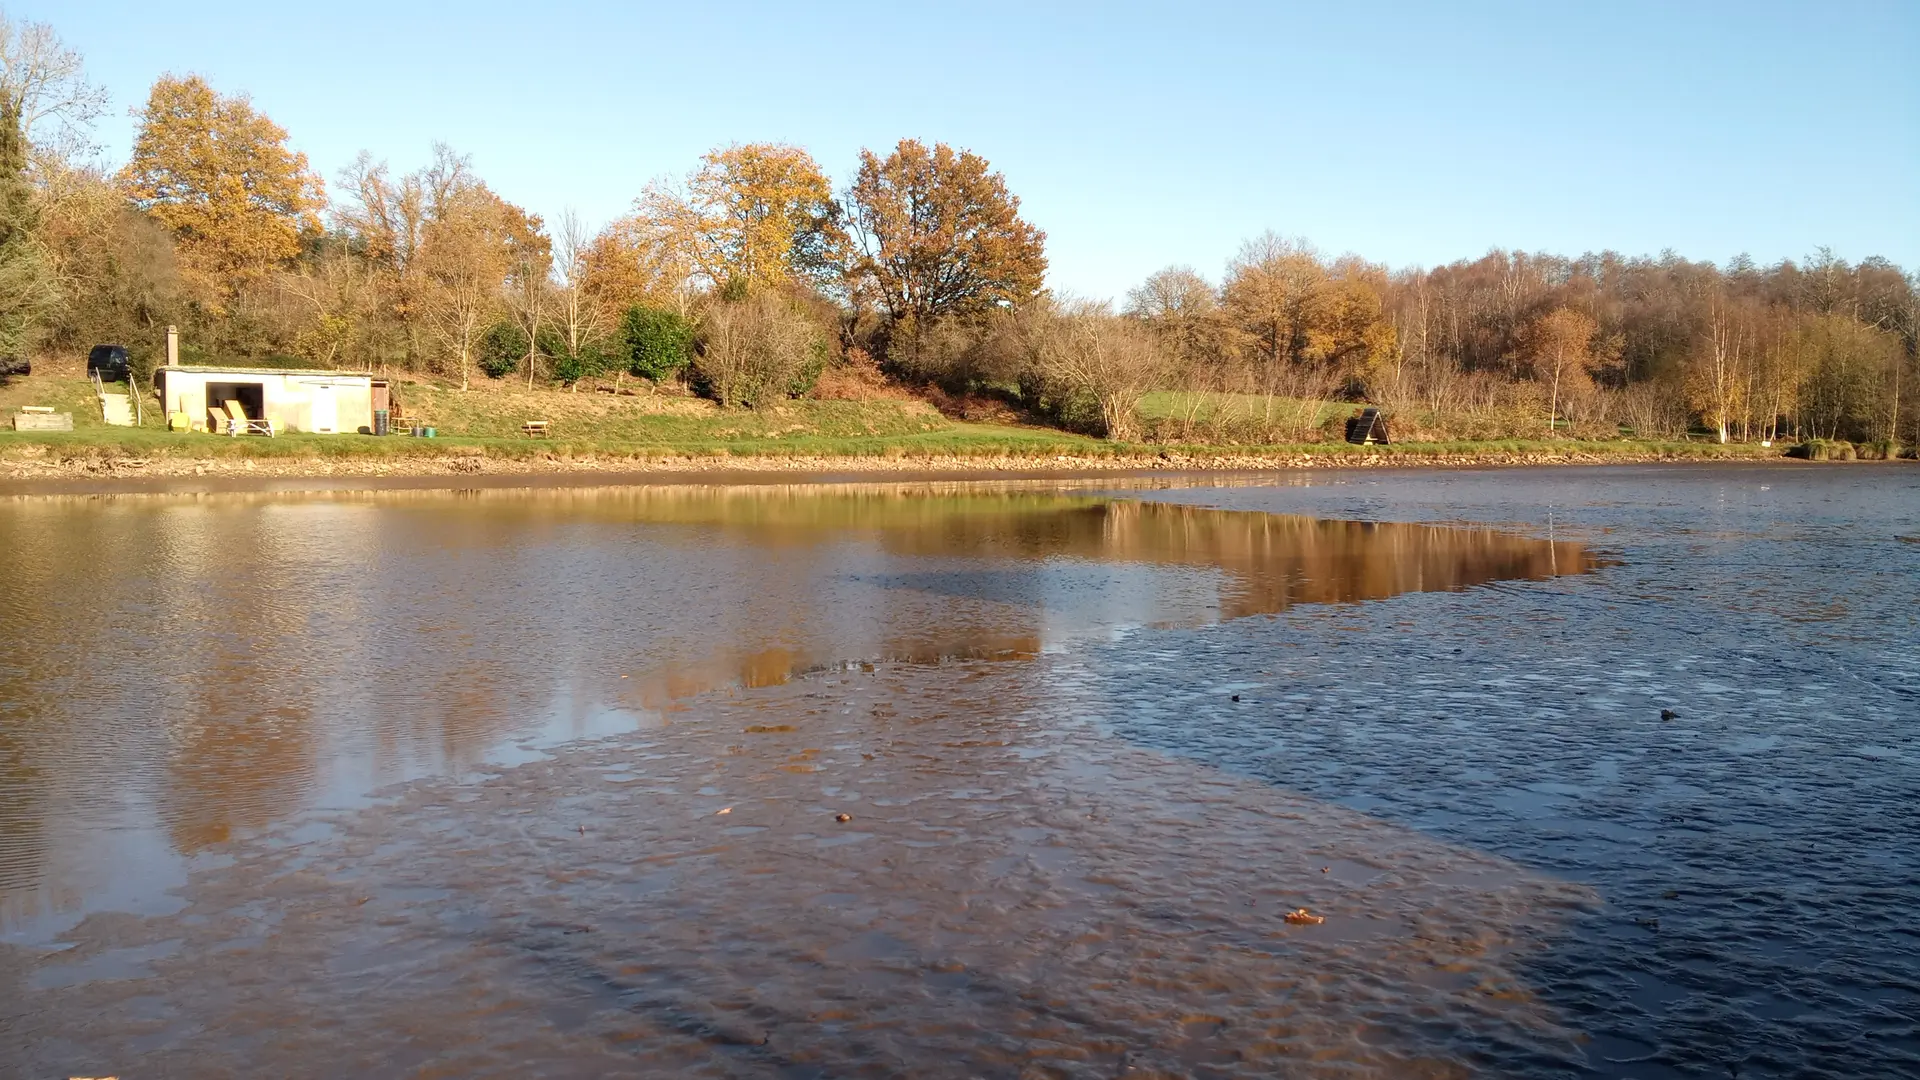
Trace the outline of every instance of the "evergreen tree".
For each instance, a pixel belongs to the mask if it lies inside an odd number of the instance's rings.
[[[15,95],[0,96],[0,358],[22,356],[29,348],[44,319],[60,299],[50,263],[37,235],[39,211],[36,193],[26,175],[28,167],[28,145],[20,122],[20,103]]]
[[[620,333],[630,373],[658,383],[673,376],[688,366],[693,354],[694,330],[690,323],[675,312],[635,305],[623,315]]]

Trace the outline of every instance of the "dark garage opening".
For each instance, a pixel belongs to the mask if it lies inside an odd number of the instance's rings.
[[[264,385],[257,383],[211,383],[207,383],[207,403],[209,407],[223,407],[227,400],[238,400],[249,419],[264,419]]]

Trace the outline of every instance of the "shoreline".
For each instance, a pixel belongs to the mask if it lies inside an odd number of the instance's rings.
[[[509,487],[524,483],[575,485],[670,483],[761,483],[800,478],[1012,480],[1092,478],[1175,473],[1261,473],[1317,469],[1427,469],[1707,463],[1781,463],[1791,461],[1777,448],[1704,446],[1691,453],[1684,448],[1620,446],[1556,449],[1421,447],[1414,445],[1384,449],[1163,450],[1155,452],[1119,450],[1109,454],[986,453],[982,454],[627,454],[557,448],[537,455],[502,455],[474,446],[452,446],[430,453],[363,455],[225,454],[215,457],[170,453],[139,455],[121,447],[91,446],[78,453],[0,456],[0,496],[298,489],[305,480],[320,489],[436,487]]]

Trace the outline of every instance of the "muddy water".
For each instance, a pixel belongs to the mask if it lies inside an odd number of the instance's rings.
[[[779,684],[799,671],[849,661],[1036,654],[1081,638],[1145,624],[1200,624],[1318,603],[1581,571],[1592,558],[1573,545],[1549,545],[1492,531],[1370,525],[1049,494],[889,488],[683,488],[311,496],[116,497],[13,502],[0,517],[0,549],[9,552],[0,669],[0,933],[35,941],[92,909],[164,910],[193,857],[308,808],[346,806],[388,782],[529,757],[529,747],[660,722],[673,703],[718,686]]]
[[[1114,498],[1078,492],[932,487],[26,500],[0,512],[11,569],[0,626],[0,877],[11,949],[0,947],[0,1074],[243,1075],[961,1075],[1898,1075],[1915,1062],[1914,835],[1917,562],[1912,473],[1747,468],[1339,476]],[[1329,921],[1291,926],[1280,915],[1305,904]]]

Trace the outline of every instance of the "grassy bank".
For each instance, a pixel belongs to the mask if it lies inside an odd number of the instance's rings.
[[[75,431],[63,433],[0,431],[0,475],[12,478],[82,476],[102,473],[324,475],[713,468],[760,469],[830,468],[933,469],[1275,468],[1320,465],[1389,465],[1754,459],[1779,457],[1781,449],[1693,442],[1536,440],[1413,443],[1363,447],[1335,442],[1248,446],[1113,443],[1044,427],[955,421],[917,400],[797,401],[757,411],[725,411],[697,398],[636,393],[571,392],[492,385],[469,391],[416,382],[398,387],[406,414],[439,429],[440,437],[287,434],[274,439],[160,431],[151,408],[145,428],[106,427],[85,379],[35,376],[0,386],[0,416],[31,403],[74,413]],[[519,434],[523,421],[549,420],[554,435],[536,439]]]

